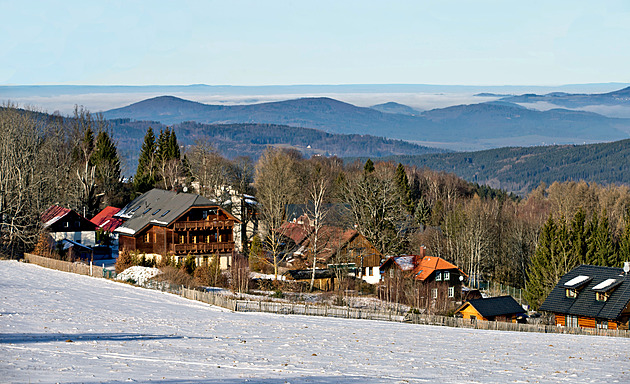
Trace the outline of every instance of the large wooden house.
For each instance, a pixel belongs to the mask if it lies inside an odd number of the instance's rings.
[[[630,311],[630,277],[620,268],[585,265],[580,265],[562,277],[543,303],[539,310],[551,312],[555,315],[555,321],[558,326],[612,329],[629,329]]]
[[[380,273],[382,277],[382,287],[385,297],[391,301],[406,302],[420,308],[442,311],[454,308],[462,302],[462,285],[467,275],[456,266],[439,257],[426,255],[425,247],[421,247],[420,255],[411,255],[393,256],[386,259],[380,267]]]
[[[240,221],[231,214],[203,196],[185,193],[179,193],[157,189],[153,189],[137,198],[114,216],[121,219],[125,222],[114,231],[119,234],[119,251],[136,251],[158,259],[163,255],[171,255],[178,261],[190,254],[195,257],[197,265],[208,265],[214,256],[219,255],[222,269],[230,266],[235,246],[233,228]]]

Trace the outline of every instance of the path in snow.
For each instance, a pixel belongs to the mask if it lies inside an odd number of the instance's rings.
[[[168,294],[105,280],[56,271],[12,261],[0,261],[0,382],[80,382],[85,383],[118,382],[215,383],[382,383],[523,383],[527,382],[572,383],[630,383],[630,340],[621,338],[489,331],[415,325],[385,322],[251,313],[235,313]]]

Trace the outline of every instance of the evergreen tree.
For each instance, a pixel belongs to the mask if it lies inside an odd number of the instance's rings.
[[[569,236],[566,224],[562,219],[558,225],[554,220],[551,214],[542,228],[534,255],[531,260],[527,276],[527,280],[525,293],[525,297],[532,308],[536,309],[539,307],[562,276],[575,267],[575,262],[571,257],[569,241]]]
[[[364,166],[364,170],[366,175],[371,173],[375,171],[375,168],[373,163],[371,159],[368,159],[365,164]]]
[[[262,272],[263,266],[264,265],[263,260],[264,255],[263,246],[262,242],[258,234],[253,236],[249,254],[249,265],[251,270],[257,272]]]
[[[91,161],[95,167],[95,173],[97,188],[105,195],[107,202],[111,201],[113,195],[119,192],[121,172],[120,167],[120,159],[119,159],[116,146],[105,130],[99,132],[97,136],[95,149],[91,157]]]
[[[604,211],[597,227],[595,238],[595,250],[594,257],[595,265],[615,267],[619,265],[618,255],[615,249],[610,232],[610,228],[607,213]]]
[[[571,245],[572,257],[577,265],[584,264],[586,263],[587,247],[587,236],[585,222],[586,224],[586,215],[583,209],[581,207],[575,214],[571,223]]]
[[[597,243],[597,235],[599,227],[599,218],[597,212],[594,212],[592,217],[587,226],[585,232],[587,240],[587,250],[585,259],[585,263],[591,265],[597,265],[597,256],[596,256],[598,244]]]
[[[626,210],[624,217],[624,222],[625,226],[620,240],[619,247],[619,264],[626,261],[630,261],[630,210]]]
[[[138,166],[136,174],[134,178],[134,186],[137,191],[143,193],[153,188],[156,182],[156,163],[157,149],[155,136],[151,127],[149,127],[145,135],[139,158]]]
[[[413,205],[411,201],[411,192],[408,179],[403,164],[399,163],[396,169],[394,180],[398,190],[402,204],[405,208],[409,214],[413,214],[414,209]]]

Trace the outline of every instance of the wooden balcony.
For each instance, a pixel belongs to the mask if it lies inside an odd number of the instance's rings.
[[[173,229],[182,231],[199,230],[206,230],[232,228],[233,226],[233,221],[229,220],[212,220],[214,221],[206,220],[202,220],[198,221],[183,221],[175,222]]]
[[[217,252],[222,253],[228,253],[234,251],[234,242],[221,242],[219,243],[199,243],[177,244],[171,244],[171,251],[176,255],[192,253],[190,254],[213,254]]]

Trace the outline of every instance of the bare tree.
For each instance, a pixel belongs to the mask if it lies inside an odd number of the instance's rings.
[[[280,228],[285,219],[286,208],[287,204],[294,202],[298,194],[298,180],[296,160],[289,154],[281,150],[269,147],[260,158],[255,169],[255,184],[262,220],[265,225],[266,234],[264,238],[264,244],[271,254],[275,277],[277,280],[279,264],[284,260],[282,235]]]

